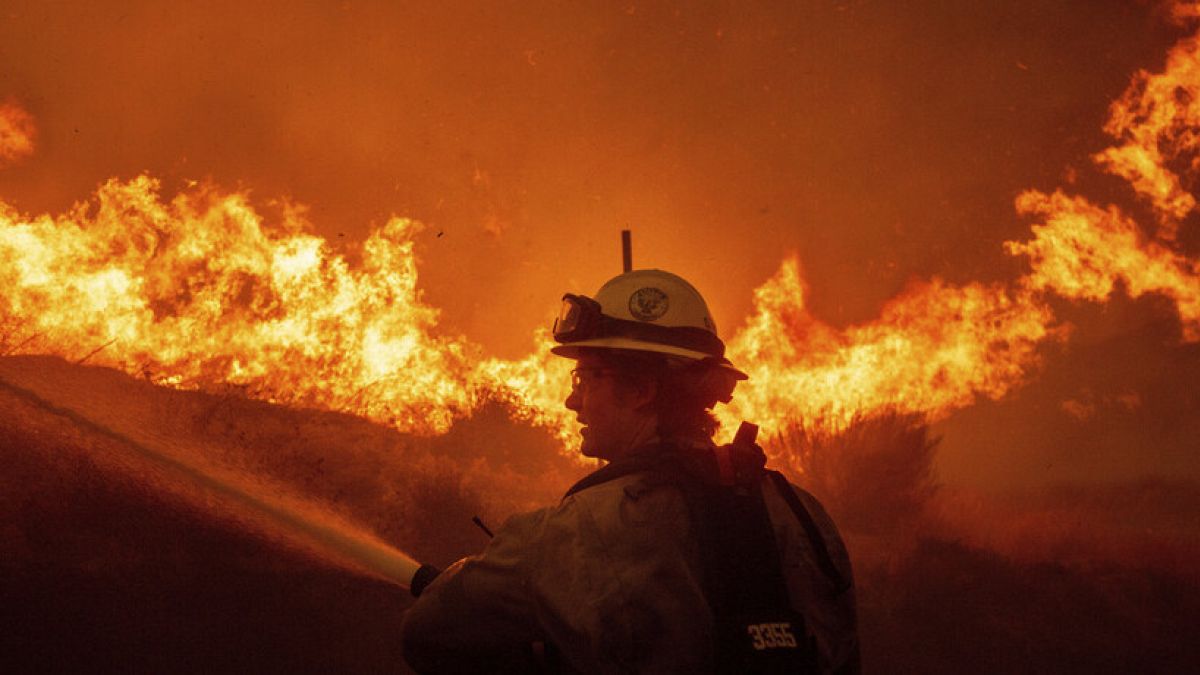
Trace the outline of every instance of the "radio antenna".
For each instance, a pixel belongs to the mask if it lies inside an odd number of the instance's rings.
[[[632,271],[632,254],[631,231],[627,229],[621,231],[623,270],[625,273]]]

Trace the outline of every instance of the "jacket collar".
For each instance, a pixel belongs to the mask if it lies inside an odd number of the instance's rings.
[[[565,494],[564,498],[586,489],[629,474],[650,471],[658,471],[687,474],[706,480],[708,476],[716,476],[715,461],[712,450],[715,446],[711,442],[701,443],[654,440],[649,443],[638,447],[621,457],[592,472],[574,484]]]

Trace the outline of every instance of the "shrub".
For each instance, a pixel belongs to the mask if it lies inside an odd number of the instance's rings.
[[[796,421],[765,443],[768,456],[799,484],[818,498],[843,529],[861,533],[880,533],[892,530],[917,518],[937,491],[933,462],[939,438],[930,438],[928,423],[923,416],[889,410],[872,414],[857,414],[842,428],[825,420]]]

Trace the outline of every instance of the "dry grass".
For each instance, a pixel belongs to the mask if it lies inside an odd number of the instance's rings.
[[[976,495],[979,507],[949,487],[939,489],[932,467],[937,443],[919,418],[891,413],[858,419],[837,432],[815,423],[795,425],[765,444],[773,462],[823,500],[845,533],[855,567],[864,662],[868,673],[1191,672],[1200,661],[1200,588],[1194,575],[1200,495],[1194,485],[1148,483],[1017,496],[1007,505]],[[395,633],[409,598],[399,589],[346,572],[249,532],[198,502],[175,501],[111,442],[0,391],[0,653],[0,672],[403,672]],[[562,457],[548,434],[510,420],[499,402],[439,438],[415,438],[344,415],[289,409],[241,398],[161,389],[112,371],[43,361],[32,370],[58,392],[110,397],[133,410],[126,421],[154,425],[158,434],[203,448],[203,459],[272,482],[361,524],[424,560],[440,563],[480,549],[487,540],[469,521],[478,512],[493,528],[510,512],[551,503],[584,468]],[[1150,546],[1192,537],[1166,550]]]
[[[868,416],[856,415],[849,424],[839,429],[824,420],[794,423],[766,442],[765,450],[775,463],[822,502],[841,528],[847,531],[871,534],[893,531],[920,518],[938,489],[933,464],[939,439],[929,437],[928,423],[919,415],[885,411]]]

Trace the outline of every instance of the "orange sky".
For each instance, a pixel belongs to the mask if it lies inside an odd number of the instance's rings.
[[[0,11],[0,100],[16,99],[38,122],[37,152],[0,173],[0,197],[27,212],[60,211],[110,177],[130,178],[143,170],[163,179],[168,194],[194,178],[249,189],[265,211],[279,197],[307,205],[318,232],[334,241],[358,241],[393,214],[417,218],[429,226],[418,242],[423,287],[449,332],[460,332],[500,357],[526,354],[531,330],[546,322],[563,290],[590,292],[619,268],[618,230],[632,227],[637,265],[666,267],[697,281],[727,337],[750,308],[750,291],[774,273],[787,252],[797,252],[810,284],[812,313],[837,327],[868,320],[910,280],[938,275],[954,283],[1015,278],[1024,262],[1005,253],[1002,243],[1026,236],[1030,222],[1014,213],[1013,198],[1027,188],[1050,190],[1075,180],[1097,199],[1132,201],[1128,189],[1091,167],[1109,107],[1138,68],[1157,69],[1180,34],[1151,2],[1015,1],[988,7],[965,3],[809,2],[779,7],[678,3],[480,3],[450,8],[403,3],[207,3],[201,8],[133,1],[118,9],[90,2],[67,6],[9,0]],[[1078,312],[1074,348],[1045,375],[1055,388],[1017,400],[1026,416],[1053,410],[1056,439],[1065,428],[1059,404],[1068,397],[1099,409],[1124,391],[1183,391],[1179,373],[1195,367],[1195,349],[1162,350],[1165,328],[1152,301]],[[983,405],[949,427],[947,441],[993,443],[988,420],[966,423],[994,408]],[[1169,447],[1186,447],[1199,402],[1164,397],[1187,424],[1162,423]],[[1133,358],[1144,364],[1108,389],[1082,354],[1101,359]],[[1164,460],[1164,471],[1182,471],[1196,462],[1182,455]],[[1181,232],[1181,244],[1196,254],[1198,227]],[[1030,436],[1004,440],[1016,448],[1041,438]]]
[[[39,154],[0,176],[0,193],[26,211],[58,210],[88,196],[104,178],[150,171],[171,190],[187,179],[210,178],[225,187],[246,186],[261,200],[284,196],[310,206],[318,231],[332,238],[359,238],[393,213],[430,224],[421,254],[428,297],[445,312],[445,324],[508,357],[527,351],[527,331],[540,324],[562,290],[592,290],[619,266],[618,229],[634,228],[637,263],[679,270],[706,289],[722,326],[732,329],[749,308],[749,291],[776,270],[784,251],[798,251],[812,283],[814,312],[837,325],[867,319],[910,278],[940,274],[955,282],[1007,274],[1013,266],[1000,244],[1024,231],[1011,200],[1024,187],[1051,187],[1099,146],[1106,109],[1137,68],[1158,66],[1177,31],[1140,3],[1011,2],[987,10],[969,4],[801,3],[782,9],[598,3],[483,3],[453,9],[346,2],[305,9],[290,3],[208,3],[202,8],[134,2],[118,10],[88,2],[69,7],[9,1],[0,17],[0,94],[17,97],[39,122]]]

